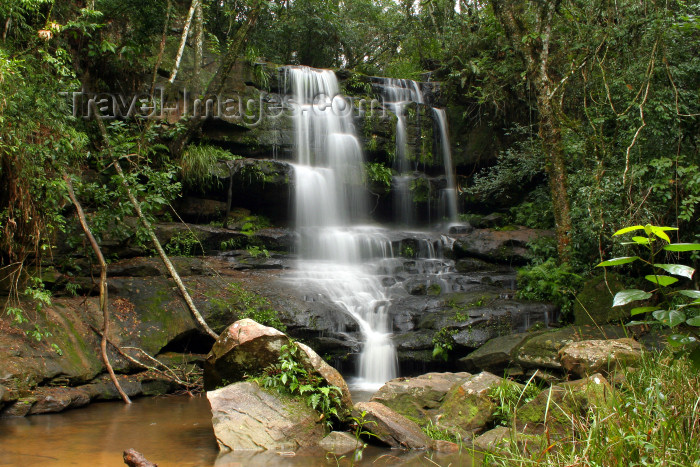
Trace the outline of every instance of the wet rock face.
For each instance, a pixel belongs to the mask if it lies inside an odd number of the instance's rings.
[[[273,392],[264,391],[254,383],[240,382],[207,393],[207,397],[210,402],[213,416],[212,421],[217,442],[221,451],[254,450],[252,451],[269,450],[293,451],[300,447],[317,445],[325,435],[325,429],[316,411],[306,405],[302,400],[286,397]]]

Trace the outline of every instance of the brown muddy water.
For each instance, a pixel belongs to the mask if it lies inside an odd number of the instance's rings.
[[[337,461],[323,450],[315,449],[286,453],[268,452],[256,453],[231,453],[220,456],[211,425],[211,413],[206,397],[168,396],[164,397],[135,399],[130,407],[120,402],[94,403],[87,407],[61,413],[0,420],[0,466],[124,466],[122,454],[125,449],[134,448],[160,467],[183,466],[247,467],[252,466],[301,466],[305,467],[351,465],[349,456]],[[364,451],[362,460],[353,464],[359,466],[410,465],[478,467],[468,452],[450,455],[443,455],[427,452],[408,452],[370,447]]]

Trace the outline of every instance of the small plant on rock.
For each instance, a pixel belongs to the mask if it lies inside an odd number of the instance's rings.
[[[332,427],[333,419],[341,419],[341,390],[337,387],[329,384],[322,378],[309,372],[301,363],[301,351],[295,342],[290,340],[288,344],[282,346],[280,350],[279,362],[264,369],[260,382],[263,387],[276,390],[294,396],[302,396],[307,405],[322,414],[321,418],[328,428]]]

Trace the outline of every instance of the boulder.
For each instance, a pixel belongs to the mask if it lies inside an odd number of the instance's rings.
[[[519,348],[515,349],[514,362],[525,368],[542,368],[558,370],[563,370],[558,354],[559,350],[569,343],[592,339],[604,339],[625,337],[628,330],[620,326],[607,325],[602,327],[592,326],[570,326],[537,334],[527,339]]]
[[[212,420],[215,435],[221,451],[256,450],[274,450],[293,451],[300,447],[317,445],[325,435],[324,425],[319,418],[319,414],[301,400],[263,390],[256,383],[240,382],[207,393],[213,415]]]
[[[319,442],[319,446],[325,450],[331,453],[342,456],[362,447],[364,443],[356,438],[356,437],[346,432],[333,431]]]
[[[4,409],[1,414],[2,418],[23,417],[29,414],[29,412],[37,400],[35,397],[32,396],[28,397],[24,397],[12,402],[6,407]]]
[[[351,395],[347,384],[338,371],[327,363],[315,352],[309,347],[301,342],[296,344],[303,353],[301,356],[301,363],[309,373],[316,374],[320,376],[330,385],[338,387],[342,392],[341,400],[342,406],[347,410],[351,409],[353,405]]]
[[[378,402],[361,402],[355,405],[356,416],[360,417],[363,412],[365,414],[363,418],[365,422],[362,429],[371,433],[380,441],[394,448],[421,449],[428,449],[431,445],[431,440],[425,435],[417,424],[382,404]]]
[[[542,433],[547,429],[552,433],[564,434],[571,430],[571,416],[575,414],[580,415],[590,408],[603,406],[607,402],[611,389],[607,380],[600,374],[595,374],[583,379],[559,384],[541,392],[533,399],[518,409],[516,420],[518,429],[528,433]]]
[[[48,387],[39,389],[33,393],[36,400],[29,411],[28,415],[60,412],[69,408],[74,408],[86,405],[90,402],[91,398],[89,393],[83,389],[75,388]]]
[[[588,340],[567,344],[559,350],[558,355],[562,365],[567,372],[583,377],[596,373],[607,375],[623,367],[634,366],[640,361],[642,354],[642,345],[630,337],[621,339],[599,340]]]
[[[205,389],[210,390],[220,386],[244,380],[246,375],[254,375],[259,373],[265,368],[278,362],[282,346],[289,343],[290,339],[283,333],[271,327],[264,326],[250,319],[244,319],[235,322],[221,334],[207,357],[204,367],[204,383]],[[343,408],[349,411],[352,407],[352,399],[347,385],[340,373],[328,364],[315,352],[305,344],[297,343],[300,353],[299,357],[301,365],[311,374],[318,375],[330,385],[338,387],[342,392],[341,401]]]
[[[283,333],[271,327],[263,326],[251,319],[243,319],[235,322],[226,329],[219,337],[213,346],[204,364],[204,386],[206,390],[211,390],[219,386],[241,381],[248,375],[256,374],[266,367],[278,362],[281,347],[289,342],[289,338]]]
[[[457,383],[471,376],[469,373],[428,373],[417,377],[409,378],[402,377],[391,380],[379,389],[370,400],[374,402],[380,402],[400,414],[422,425],[432,419],[448,391]]]
[[[478,451],[497,453],[507,450],[510,445],[514,442],[518,445],[519,452],[529,455],[538,454],[547,448],[546,439],[540,436],[521,433],[509,427],[499,426],[486,432],[474,439],[473,444],[474,449]]]
[[[488,393],[495,387],[503,383],[503,379],[487,372],[483,372],[468,378],[463,382],[455,385],[446,396],[435,417],[435,421],[438,427],[457,433],[464,439],[469,439],[476,433],[482,431],[493,419],[493,414],[496,408]]]

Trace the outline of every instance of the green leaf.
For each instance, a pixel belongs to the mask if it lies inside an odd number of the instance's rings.
[[[646,320],[644,321],[630,321],[624,325],[630,327],[628,326],[643,325],[648,325],[657,324],[657,322],[655,321]]]
[[[668,273],[685,277],[691,279],[695,270],[694,268],[688,266],[676,264],[654,264],[654,266],[664,270]]]
[[[668,251],[676,251],[680,252],[691,251],[695,251],[700,250],[700,244],[696,243],[671,243],[673,244],[665,245],[663,248]]]
[[[695,346],[695,348],[688,356],[688,357],[692,363],[695,370],[700,370],[700,346]]]
[[[698,290],[680,290],[679,293],[694,299],[700,299],[700,291]]]
[[[645,300],[651,297],[652,295],[651,293],[636,289],[632,289],[628,290],[624,290],[619,292],[615,295],[613,303],[613,307],[626,305],[631,302],[641,300]]]
[[[634,225],[636,226],[632,226],[621,229],[615,232],[613,235],[614,236],[620,235],[633,231],[644,229],[644,226],[638,225]]]
[[[636,244],[645,245],[649,244],[651,241],[649,238],[645,237],[637,236],[632,237],[632,239]]]
[[[616,258],[609,260],[604,261],[597,265],[596,267],[614,266],[623,264],[630,263],[640,258],[638,256],[634,256],[632,257],[622,257]]]
[[[655,284],[665,287],[678,282],[678,279],[674,278],[670,276],[660,275],[646,275],[645,279]]]
[[[654,318],[666,325],[670,327],[674,327],[682,323],[687,319],[685,313],[680,310],[676,309],[671,310],[658,310],[653,313]]]
[[[675,347],[683,346],[684,345],[691,344],[697,340],[692,336],[685,335],[681,334],[675,334],[670,336],[669,336],[668,340],[671,345]]]
[[[657,311],[658,307],[652,306],[649,306],[645,307],[637,307],[632,309],[630,313],[631,313],[631,317],[636,315],[653,311]]]
[[[691,326],[700,327],[700,316],[696,316],[686,320],[686,324],[690,325]]]
[[[653,234],[669,243],[671,241],[669,237],[665,232],[665,231],[672,230],[678,230],[678,228],[669,227],[665,227],[651,226],[651,230]]]

